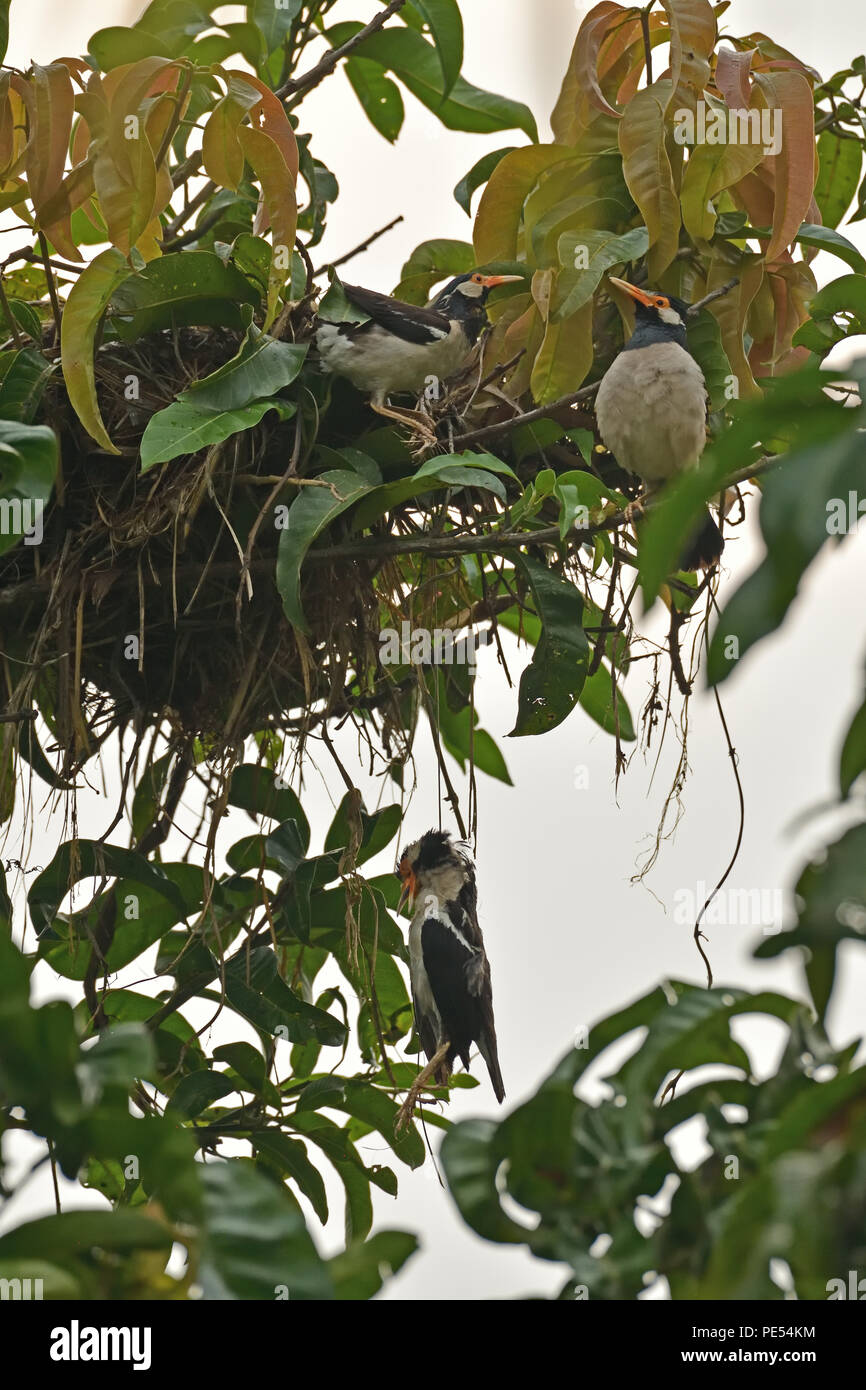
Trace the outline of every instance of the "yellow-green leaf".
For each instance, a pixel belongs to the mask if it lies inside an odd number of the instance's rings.
[[[108,436],[96,399],[94,357],[96,339],[103,315],[115,290],[132,272],[126,259],[118,249],[110,248],[98,255],[84,270],[70,292],[62,316],[61,346],[62,368],[70,403],[89,434],[108,452],[115,454],[120,452]]]
[[[568,159],[571,153],[558,144],[523,146],[504,156],[493,171],[482,195],[476,216],[473,237],[478,264],[499,260],[514,260],[517,254],[521,215],[524,203],[541,175],[549,168]]]
[[[591,300],[569,317],[560,321],[548,320],[543,340],[533,365],[530,384],[533,397],[539,404],[545,404],[579,388],[591,368],[593,360],[592,326],[593,322],[593,304]]]
[[[711,200],[724,189],[728,189],[758,165],[765,156],[762,144],[729,144],[715,145],[704,143],[694,147],[690,152],[681,189],[681,202],[683,221],[690,236],[697,241],[707,241],[713,236],[718,213]]]
[[[665,111],[671,97],[671,82],[664,80],[638,92],[625,109],[619,128],[619,144],[623,157],[623,171],[627,186],[642,215],[649,234],[650,246],[647,262],[649,278],[655,282],[672,261],[678,248],[680,221],[680,210],[665,142]]]

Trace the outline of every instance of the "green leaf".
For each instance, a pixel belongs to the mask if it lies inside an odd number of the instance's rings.
[[[131,275],[112,292],[110,306],[110,325],[122,340],[132,341],[155,331],[193,325],[214,325],[238,330],[244,327],[243,305],[259,306],[262,296],[260,290],[238,269],[210,251],[185,250],[154,259],[140,274]]]
[[[58,442],[53,430],[47,426],[18,423],[0,418],[0,506],[2,510],[2,525],[0,529],[0,555],[9,550],[25,537],[25,543],[36,544],[42,540],[43,513],[50,499],[58,465]]]
[[[551,312],[552,319],[558,322],[569,317],[591,300],[605,272],[614,267],[643,257],[648,250],[649,236],[646,227],[639,227],[620,235],[613,232],[584,228],[577,232],[567,232],[560,237],[558,245],[559,262],[563,268],[558,277],[555,302]]]
[[[251,325],[247,337],[235,357],[211,374],[185,390],[174,403],[151,417],[141,441],[142,472],[154,465],[217,443],[256,424],[272,408],[284,419],[293,415],[296,408],[293,402],[276,398],[276,393],[292,382],[299,373],[307,351],[306,345],[284,343],[269,337]]]
[[[392,71],[414,96],[432,111],[447,129],[479,133],[515,128],[523,130],[532,141],[538,138],[534,117],[528,107],[523,104],[473,86],[459,77],[447,95],[442,74],[442,66],[436,49],[410,28],[400,29],[394,27],[372,34],[354,50],[353,56],[369,59]],[[352,20],[330,27],[326,36],[333,47],[339,47],[363,27]]]
[[[367,59],[350,56],[346,61],[346,74],[362,108],[373,126],[385,139],[392,143],[397,139],[405,117],[405,110],[399,87],[388,77],[380,65]]]
[[[145,472],[158,463],[167,462],[183,454],[190,454],[219,443],[237,433],[251,429],[259,423],[268,411],[274,410],[283,421],[295,414],[295,403],[279,400],[261,400],[240,408],[218,411],[199,403],[191,404],[179,400],[151,417],[141,442],[141,472]]]
[[[304,1042],[314,1038],[327,1046],[341,1046],[347,1034],[346,1026],[334,1016],[299,999],[280,976],[275,954],[270,947],[258,947],[229,961],[225,968],[225,994],[230,1005],[258,1028],[291,1042]]]
[[[473,193],[487,181],[499,162],[505,155],[510,154],[515,147],[505,147],[488,153],[478,160],[454,188],[453,195],[458,205],[471,217],[471,201]]]
[[[395,804],[381,808],[370,816],[362,806],[359,811],[362,828],[362,838],[355,862],[358,866],[378,853],[392,841],[400,827],[402,815],[400,806]],[[326,836],[324,848],[326,852],[344,848],[349,844],[351,832],[349,817],[350,806],[353,799],[352,794],[347,792],[339,806]]]
[[[575,586],[536,560],[520,555],[518,562],[529,582],[537,614],[541,620],[543,630],[530,664],[522,674],[519,688],[517,721],[509,737],[542,733],[554,728],[566,718],[578,701],[585,682],[589,658],[589,647],[582,626],[584,601]]]
[[[342,1096],[338,1095],[328,1102],[328,1107],[344,1111],[361,1124],[360,1134],[369,1130],[376,1130],[391,1148],[398,1159],[413,1169],[422,1165],[425,1157],[424,1143],[415,1125],[411,1123],[397,1135],[394,1128],[399,1109],[396,1103],[387,1094],[361,1083],[348,1083]],[[348,1128],[352,1138],[360,1137],[358,1127],[351,1123]]]
[[[171,1228],[143,1212],[121,1209],[116,1211],[94,1210],[72,1211],[40,1218],[20,1225],[0,1238],[0,1261],[17,1258],[49,1258],[56,1261],[97,1250],[127,1252],[135,1250],[169,1250],[174,1237]]]
[[[188,1119],[194,1118],[216,1101],[237,1089],[236,1083],[223,1073],[207,1070],[193,1072],[182,1078],[174,1089],[166,1108],[166,1114],[176,1114]]]
[[[276,584],[283,601],[283,609],[290,622],[304,632],[308,631],[300,600],[301,565],[311,544],[324,529],[350,506],[371,490],[370,485],[355,473],[334,469],[318,476],[322,486],[303,488],[289,509],[286,527],[280,533],[276,571]]]
[[[0,419],[14,421],[24,424],[32,424],[47,385],[56,367],[34,349],[25,348],[0,353]]]
[[[339,1300],[369,1300],[380,1290],[386,1280],[398,1272],[419,1247],[419,1241],[414,1235],[394,1230],[385,1230],[364,1241],[356,1241],[328,1262],[335,1288],[335,1297]]]
[[[469,1120],[458,1123],[445,1134],[440,1152],[441,1161],[453,1196],[464,1219],[471,1228],[486,1239],[502,1243],[524,1244],[527,1238],[527,1231],[504,1212],[500,1204],[496,1182],[501,1160],[492,1144],[498,1127],[490,1120]]]
[[[277,1168],[282,1175],[291,1178],[310,1202],[316,1215],[323,1224],[327,1222],[329,1213],[326,1190],[322,1177],[318,1170],[310,1161],[303,1143],[279,1132],[261,1131],[256,1137],[256,1151]]]
[[[276,0],[249,0],[245,7],[248,23],[256,27],[264,42],[265,53],[269,55],[282,46],[302,8],[303,0],[284,0],[278,5]]]
[[[433,286],[441,281],[471,271],[475,266],[475,253],[471,244],[457,239],[435,238],[419,244],[402,267],[400,281],[394,292],[395,297],[411,303],[426,304]]]
[[[450,93],[459,76],[463,60],[463,22],[456,0],[413,0],[409,8],[415,10],[429,30],[440,62],[445,96]],[[405,8],[400,18],[407,19]]]
[[[63,310],[61,330],[61,349],[62,367],[70,403],[89,434],[106,451],[114,455],[120,452],[107,435],[96,398],[94,353],[104,314],[119,287],[131,274],[132,270],[125,256],[114,247],[102,252],[85,267],[70,291]]]
[[[152,56],[173,57],[172,45],[153,34],[134,27],[109,26],[94,33],[88,43],[88,52],[103,73],[123,65],[135,63]]]
[[[797,243],[827,251],[847,263],[858,274],[866,274],[866,260],[855,245],[832,227],[803,223],[798,232],[795,239]]]
[[[803,870],[794,890],[798,921],[794,927],[764,939],[753,952],[758,959],[772,959],[792,949],[799,955],[805,950],[805,970],[818,1018],[824,1020],[836,978],[839,948],[844,940],[863,942],[866,917],[866,890],[864,886],[863,865],[866,854],[866,825],[859,824],[848,830]]]
[[[862,474],[862,409],[840,409],[839,427],[848,429],[840,435],[789,454],[765,479],[759,517],[768,552],[759,566],[734,593],[723,610],[711,642],[708,660],[708,679],[714,684],[725,679],[735,664],[757,641],[779,628],[798,591],[805,570],[831,536],[842,538],[866,508],[866,494]],[[810,414],[815,415],[820,407],[816,401]],[[809,417],[801,411],[804,429]],[[854,373],[862,371],[855,363]]]
[[[11,0],[0,0],[0,63],[4,60],[7,52],[9,36],[9,12]]]
[[[141,1023],[129,1023],[114,1026],[102,1031],[94,1044],[83,1049],[78,1069],[79,1077],[87,1088],[99,1093],[109,1086],[118,1086],[126,1090],[137,1080],[155,1078],[155,1056],[152,1036]]]
[[[736,384],[736,378],[722,343],[720,324],[708,310],[701,310],[698,314],[690,315],[687,324],[687,337],[689,350],[699,364],[707,386],[711,411],[724,411],[730,402],[732,383]]]
[[[38,933],[54,922],[61,902],[74,884],[86,878],[103,878],[116,877],[143,884],[169,900],[183,918],[186,914],[186,906],[177,885],[168,878],[162,866],[152,863],[135,851],[93,840],[77,840],[62,844],[48,867],[35,879],[28,893],[28,902],[31,918]]]
[[[633,721],[628,705],[618,688],[615,709],[611,671],[603,662],[598,670],[586,679],[578,701],[588,715],[608,733],[617,734],[623,742],[633,742],[636,737]]]
[[[855,139],[843,137],[831,128],[820,133],[817,144],[820,167],[814,193],[824,227],[837,227],[848,209],[857,191],[862,163],[862,151],[860,143]]]
[[[204,1200],[203,1240],[199,1276],[206,1299],[288,1299],[292,1302],[333,1298],[333,1287],[327,1266],[323,1263],[306,1228],[300,1209],[284,1187],[268,1178],[250,1160],[237,1158],[208,1162],[201,1171]]]
[[[302,851],[305,855],[309,847],[311,833],[309,824],[297,796],[293,790],[263,764],[244,764],[233,770],[228,793],[228,804],[242,808],[252,816],[275,820],[281,822],[293,820],[299,832]]]
[[[427,460],[413,475],[369,490],[352,517],[352,529],[356,531],[366,529],[378,518],[414,497],[439,490],[465,487],[478,488],[492,492],[502,501],[506,501],[506,491],[498,476],[516,477],[509,465],[489,453],[476,454],[468,452],[439,455]]]

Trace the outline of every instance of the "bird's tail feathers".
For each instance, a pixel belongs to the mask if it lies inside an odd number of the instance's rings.
[[[486,1065],[493,1088],[498,1102],[502,1103],[506,1094],[499,1064],[497,1048],[495,1036],[491,1037],[485,1036],[478,1040],[479,1051]]]
[[[710,512],[706,511],[699,528],[692,537],[679,561],[679,569],[693,571],[699,568],[709,568],[718,562],[724,548],[724,539],[720,529]]]

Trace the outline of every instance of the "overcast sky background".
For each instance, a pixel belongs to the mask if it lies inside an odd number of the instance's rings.
[[[654,754],[635,753],[617,792],[613,779],[613,742],[579,710],[551,735],[502,743],[514,784],[509,789],[479,773],[478,869],[481,919],[490,957],[507,1109],[530,1095],[572,1041],[576,1029],[612,1011],[666,977],[703,980],[689,926],[673,921],[676,894],[714,883],[730,857],[737,831],[737,798],[713,697],[699,691],[692,700],[685,814],[647,881],[631,881],[652,840],[678,755],[672,731],[653,779]],[[829,821],[816,813],[835,798],[841,737],[863,696],[864,640],[862,630],[866,545],[862,531],[816,565],[784,629],[745,659],[724,690],[725,710],[739,758],[747,806],[744,844],[729,888],[788,891],[808,853],[827,841]],[[434,235],[471,239],[471,223],[451,197],[454,184],[486,150],[524,139],[511,131],[486,137],[447,132],[407,93],[405,126],[395,148],[383,141],[366,122],[344,76],[338,73],[304,103],[304,128],[313,130],[315,153],[337,174],[342,190],[317,260],[337,256],[400,213],[406,220],[352,266],[352,279],[388,291],[397,283],[401,264],[419,242]],[[413,1175],[401,1167],[398,1200],[376,1193],[377,1224],[419,1232],[424,1249],[387,1288],[388,1299],[505,1298],[556,1290],[566,1271],[532,1260],[525,1251],[483,1243],[464,1228],[429,1164]],[[591,6],[566,0],[464,0],[467,78],[531,104],[543,138],[579,19]],[[828,76],[866,46],[865,26],[853,24],[851,0],[823,0],[818,25],[813,3],[735,0],[721,22],[733,34],[764,30]],[[84,51],[89,33],[108,24],[128,22],[142,7],[116,2],[59,7],[55,0],[13,0],[10,62],[20,65]],[[708,931],[716,982],[801,992],[800,974],[790,965],[751,961],[757,928],[727,927]],[[490,647],[480,654],[477,700],[482,725],[500,740],[513,725],[516,703]],[[864,954],[848,951],[830,1021],[837,1044],[863,1028]],[[437,778],[428,737],[418,739],[418,789],[405,824],[404,843],[438,821]],[[319,845],[342,789],[308,769],[303,802]],[[0,1230],[53,1209],[49,1175],[44,1168],[2,1214]],[[739,530],[726,551],[722,599],[760,558],[761,546],[753,525]],[[79,802],[81,835],[100,835],[111,817],[116,780],[111,769],[108,797],[86,793]],[[479,1089],[454,1094],[451,1117],[500,1114],[478,1060]],[[755,1045],[758,1071],[772,1068],[782,1031],[742,1022],[739,1036]],[[45,864],[62,830],[41,818],[27,860]],[[341,1244],[342,1210],[338,1185],[328,1183],[336,1215],[319,1244],[328,1252]],[[639,662],[625,690],[635,716],[646,697],[647,662]],[[344,0],[335,18],[368,18],[379,8],[365,0]],[[814,265],[820,284],[847,272],[843,264],[820,254]],[[15,1167],[26,1166],[43,1151],[35,1141],[20,1141],[14,1152]],[[64,1184],[63,1205],[99,1205],[99,1198]],[[39,995],[73,993],[45,973],[38,979]],[[361,1145],[367,1162],[388,1160],[375,1136]],[[529,655],[506,646],[515,683]],[[228,841],[251,828],[242,812],[232,813]],[[370,806],[382,794],[352,762]],[[864,223],[842,228],[865,252]],[[700,1134],[682,1139],[693,1159],[700,1158]],[[393,845],[370,871],[393,868]],[[186,1011],[196,1025],[207,1020],[208,1009]],[[356,749],[344,734],[343,757],[354,760]]]

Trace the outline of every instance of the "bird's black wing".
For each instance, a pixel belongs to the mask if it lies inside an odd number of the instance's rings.
[[[422,925],[421,940],[424,966],[441,1020],[444,1034],[449,1038],[454,1053],[468,1066],[471,1043],[476,1040],[483,1025],[478,995],[470,987],[467,971],[473,965],[475,953],[466,938],[457,904],[446,904],[440,910],[441,915],[427,917]],[[452,926],[442,920],[446,914]]]
[[[342,287],[348,299],[367,314],[378,325],[402,340],[415,344],[428,345],[438,341],[449,334],[451,326],[447,317],[437,311],[410,304],[361,287],[343,283]],[[365,325],[356,331],[362,333]]]

